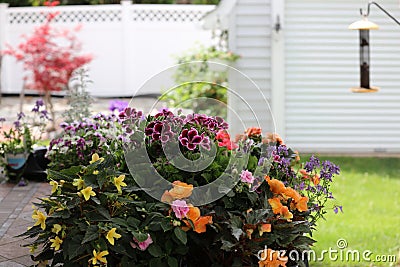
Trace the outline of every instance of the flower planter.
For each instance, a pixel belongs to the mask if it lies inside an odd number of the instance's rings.
[[[17,183],[19,181],[23,174],[26,167],[26,164],[29,154],[25,152],[23,153],[13,154],[9,153],[5,155],[6,167],[6,177],[7,175],[9,181]]]
[[[45,158],[45,155],[47,151],[47,147],[41,147],[34,149],[34,150],[29,156],[27,160],[26,167],[23,174],[24,178],[31,180],[45,180],[47,175],[46,171],[49,160]]]

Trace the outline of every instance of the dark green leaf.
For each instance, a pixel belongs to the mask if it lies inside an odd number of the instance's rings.
[[[160,246],[155,244],[153,244],[149,246],[148,250],[150,254],[154,257],[161,257],[163,254],[163,252]]]
[[[98,227],[94,225],[89,225],[87,229],[84,237],[81,243],[82,244],[98,239],[99,237]]]
[[[178,260],[175,258],[170,256],[169,258],[168,256],[168,261],[167,259],[168,265],[170,267],[178,267]]]
[[[187,241],[187,236],[186,232],[181,229],[177,227],[174,229],[174,233],[177,238],[185,245],[186,245]]]

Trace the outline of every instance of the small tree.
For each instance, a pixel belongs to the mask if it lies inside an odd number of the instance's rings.
[[[27,73],[24,89],[33,89],[44,95],[46,107],[50,112],[52,121],[52,129],[55,129],[55,116],[51,96],[52,92],[68,89],[68,83],[74,71],[92,60],[92,55],[80,55],[81,45],[75,34],[80,28],[79,26],[72,30],[64,29],[58,29],[52,26],[52,22],[60,12],[50,12],[46,17],[45,22],[34,30],[30,36],[24,36],[24,41],[14,48],[7,44],[7,48],[2,54],[14,56],[18,62],[22,62],[24,69]],[[53,2],[44,2],[49,7],[58,5],[57,1]]]

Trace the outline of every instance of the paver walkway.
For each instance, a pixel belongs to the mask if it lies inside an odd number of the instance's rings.
[[[46,183],[34,182],[30,181],[27,186],[22,187],[12,184],[0,184],[0,267],[15,267],[30,266],[34,264],[30,257],[29,248],[22,247],[27,241],[22,238],[14,237],[26,231],[27,227],[32,226],[34,222],[31,217],[32,213],[32,203],[37,202],[38,198],[43,197],[49,194],[51,190],[51,186]]]

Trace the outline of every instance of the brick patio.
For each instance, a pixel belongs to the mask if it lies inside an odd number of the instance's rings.
[[[46,183],[33,182],[29,182],[28,186],[20,187],[14,184],[5,183],[0,185],[0,267],[15,267],[30,266],[35,263],[30,258],[29,249],[21,246],[27,242],[22,238],[14,237],[17,235],[25,231],[28,227],[33,225],[33,221],[31,217],[32,213],[32,203],[37,201],[37,199],[49,194],[51,189],[50,185]]]

